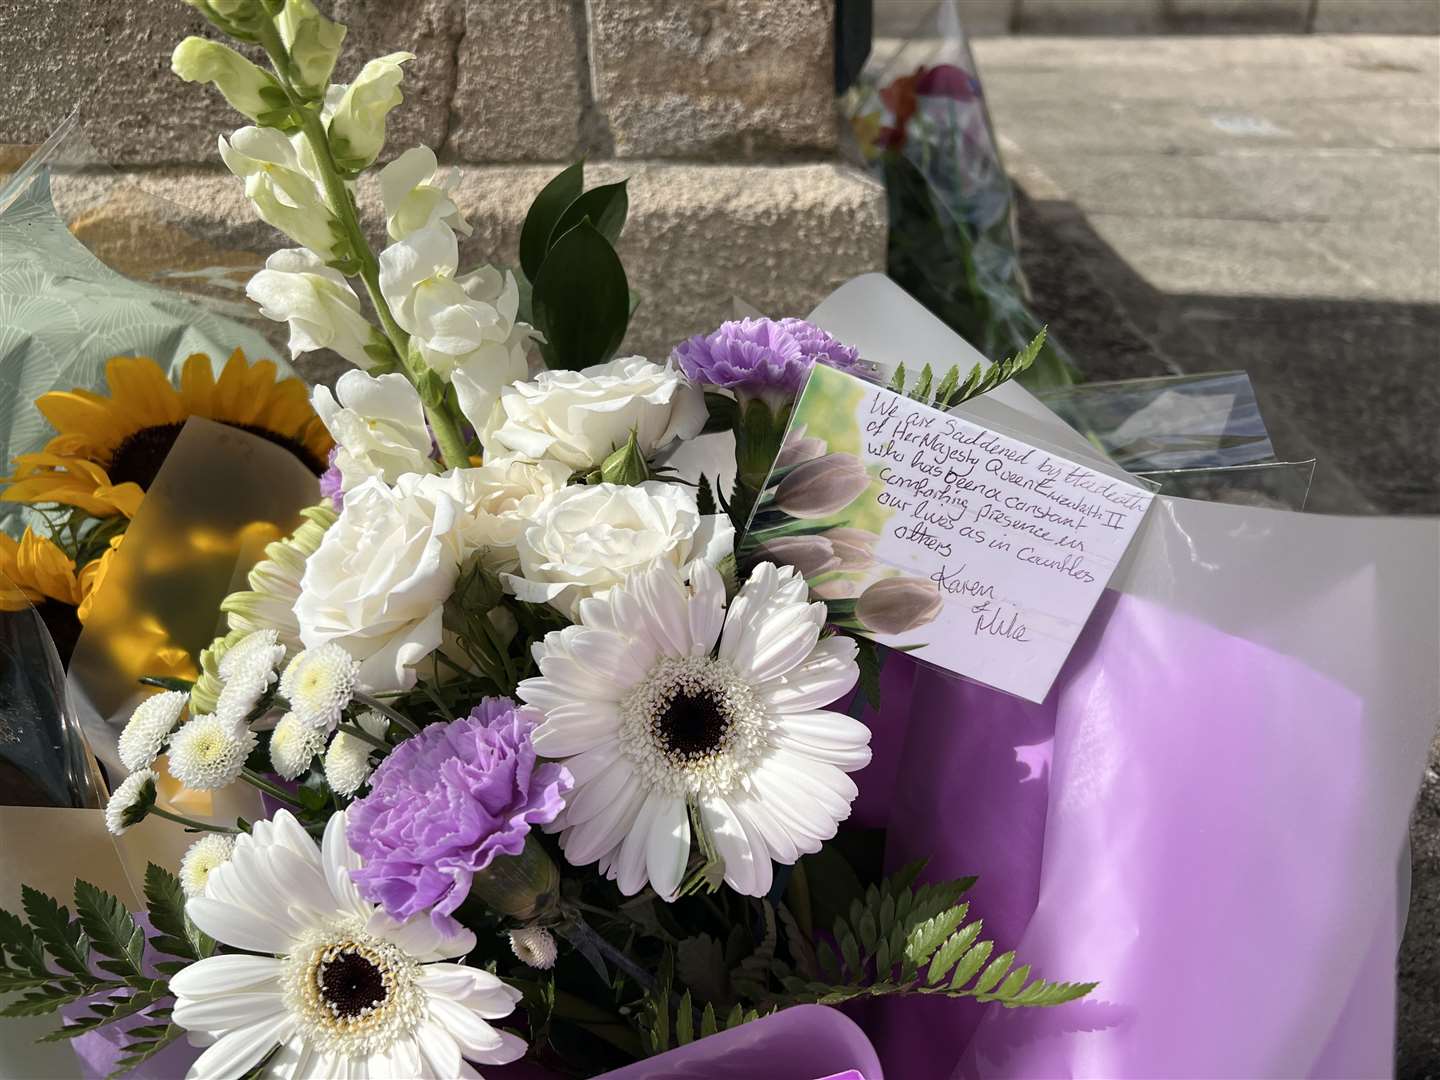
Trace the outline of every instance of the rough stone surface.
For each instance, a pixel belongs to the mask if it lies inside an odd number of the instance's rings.
[[[735,297],[771,315],[802,315],[847,278],[885,266],[885,206],[883,192],[870,178],[846,166],[823,164],[760,167],[601,162],[587,167],[588,185],[630,178],[630,214],[619,250],[641,301],[624,348],[654,357],[665,357],[675,343],[732,316]],[[459,166],[457,199],[476,231],[462,243],[462,265],[489,262],[514,265],[522,218],[535,194],[561,166]],[[225,238],[227,245],[264,251],[284,242],[275,232],[255,220],[234,178],[215,171],[164,169],[133,176],[149,192],[191,209],[184,223],[199,237]],[[372,184],[361,191],[362,210],[374,244],[383,240],[383,227]]]
[[[590,56],[596,106],[612,138],[617,157],[693,157],[754,158],[769,154],[833,149],[837,135],[833,107],[833,5],[827,0],[693,0],[684,4],[664,0],[588,0]]]
[[[91,0],[31,0],[0,5],[0,41],[5,43],[7,93],[0,97],[0,143],[41,143],[77,105],[81,124],[100,159],[116,166],[214,162],[216,136],[247,123],[214,89],[185,83],[170,73],[170,56],[176,44],[188,33],[217,38],[219,33],[190,7],[175,0],[140,0],[98,3]],[[435,144],[444,138],[453,79],[452,41],[458,36],[462,15],[454,0],[408,0],[404,5],[385,0],[335,0],[329,10],[352,28],[335,78],[347,81],[368,58],[405,48],[418,54],[406,73],[406,102],[390,115],[391,147],[404,148],[422,140]]]
[[[1370,32],[1404,34],[1440,34],[1440,0],[1317,0],[1312,30],[1317,33],[1338,32]]]
[[[450,136],[445,148],[451,156],[468,161],[559,161],[576,156],[580,147],[582,113],[586,103],[582,89],[588,77],[584,67],[583,6],[578,0],[529,0],[524,4],[479,0],[465,0],[465,33],[460,42]]]
[[[1015,17],[1015,30],[1021,33],[1093,33],[1126,34],[1155,32],[1163,26],[1165,19],[1164,0],[1084,0],[1080,3],[1070,0],[1020,0]]]

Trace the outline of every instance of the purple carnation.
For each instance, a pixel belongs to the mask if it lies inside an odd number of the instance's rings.
[[[343,501],[342,474],[336,463],[339,447],[331,448],[328,459],[328,466],[325,472],[320,475],[319,482],[321,496],[329,500],[337,512],[343,509]]]
[[[710,335],[697,335],[676,347],[672,356],[687,376],[694,381],[731,390],[739,396],[775,398],[794,397],[816,361],[844,370],[855,370],[863,366],[857,350],[839,342],[828,333],[804,320],[789,318],[777,320],[761,318],[727,321]]]
[[[547,824],[559,814],[574,780],[559,763],[537,763],[531,735],[544,716],[539,710],[499,697],[484,699],[467,717],[428,727],[396,748],[371,777],[371,793],[349,809],[347,837],[366,865],[351,873],[362,894],[399,921],[428,910],[438,925],[451,925],[449,916],[468,895],[473,875],[485,869],[499,855],[520,855],[532,825]]]

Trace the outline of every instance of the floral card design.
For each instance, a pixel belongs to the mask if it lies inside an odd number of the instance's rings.
[[[741,560],[767,559],[794,566],[806,576],[813,596],[826,600],[834,623],[956,673],[1037,703],[1043,700],[1147,510],[1153,495],[1145,488],[837,370],[817,366],[795,405],[781,452],[755,506]]]

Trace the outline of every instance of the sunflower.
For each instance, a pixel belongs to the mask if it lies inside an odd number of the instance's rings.
[[[269,360],[248,364],[242,351],[235,351],[216,378],[210,358],[201,352],[188,357],[177,389],[157,363],[146,357],[115,357],[105,366],[109,397],[81,389],[43,394],[36,406],[58,431],[41,453],[18,455],[10,482],[0,499],[26,503],[56,503],[74,506],[97,516],[134,515],[143,494],[153,481],[188,417],[200,416],[255,434],[290,451],[318,476],[325,468],[333,441],[310,406],[306,385],[297,377],[276,381],[276,365]]]
[[[0,612],[14,612],[33,606],[49,631],[62,658],[68,660],[90,608],[93,597],[104,577],[114,548],[110,548],[99,558],[91,561],[77,572],[75,562],[57,544],[27,528],[20,542],[0,532]]]

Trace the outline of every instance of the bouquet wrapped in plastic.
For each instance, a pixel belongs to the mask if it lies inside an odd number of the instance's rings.
[[[221,32],[267,53],[267,71],[216,40],[186,39],[173,59],[181,77],[212,82],[252,121],[221,144],[258,211],[301,246],[275,253],[247,288],[266,316],[288,324],[292,353],[330,347],[355,366],[306,405],[244,420],[220,385],[279,386],[247,366],[211,385],[198,362],[175,386],[119,363],[111,392],[61,398],[55,416],[92,418],[11,486],[64,526],[45,536],[52,569],[119,531],[78,641],[50,742],[108,786],[104,810],[72,779],[73,812],[117,838],[112,864],[73,867],[41,849],[9,877],[30,882],[0,918],[0,985],[8,1017],[45,1017],[94,1070],[145,1076],[773,1076],[778,1080],[985,1075],[1342,1075],[1373,1071],[1389,1053],[1403,832],[1434,713],[1436,529],[1429,523],[1329,519],[1152,496],[1011,380],[1041,355],[1043,336],[994,366],[883,277],[857,278],[805,319],[741,319],[679,344],[665,363],[616,355],[633,305],[614,245],[627,213],[623,184],[586,190],[577,164],[539,192],[523,227],[517,268],[459,268],[455,233],[467,227],[429,150],[415,147],[379,171],[389,237],[377,254],[358,225],[353,184],[378,155],[408,54],[373,59],[348,86],[327,85],[345,31],[306,0],[195,1]],[[923,649],[884,641],[945,626],[953,577],[895,577],[877,499],[886,475],[797,420],[811,385],[831,378],[910,401],[920,422],[979,425],[1071,461],[1088,492],[1138,508],[1128,552],[1092,590],[1037,704],[922,662]],[[112,475],[141,446],[159,460],[140,491],[119,507]],[[324,441],[327,470],[315,480],[304,439],[277,439],[278,416]],[[17,557],[13,591],[42,604],[50,574]],[[1051,490],[1000,463],[1007,482]]]

